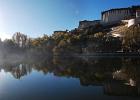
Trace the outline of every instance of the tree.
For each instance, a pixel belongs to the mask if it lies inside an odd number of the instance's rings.
[[[95,36],[93,37],[98,38],[104,38],[102,37],[106,34],[102,32],[99,32],[93,35]]]
[[[25,35],[19,32],[16,32],[13,36],[12,38],[15,43],[20,47],[25,47],[27,45],[28,41],[27,35]]]
[[[67,45],[66,41],[62,40],[61,40],[58,45],[58,47],[65,47]]]
[[[10,39],[5,39],[3,42],[5,47],[12,48],[16,47],[15,46],[14,42]]]

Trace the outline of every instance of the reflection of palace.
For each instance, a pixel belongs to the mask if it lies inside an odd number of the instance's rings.
[[[114,95],[138,95],[139,93],[138,92],[138,88],[135,86],[128,85],[126,84],[122,84],[125,82],[118,80],[110,80],[105,82],[104,83],[104,92],[105,94]]]
[[[112,58],[88,58],[85,60],[84,60],[80,58],[71,58],[69,59],[56,57],[53,59],[36,61],[32,62],[28,62],[21,64],[22,63],[16,64],[5,64],[0,66],[2,66],[1,69],[4,69],[5,72],[9,72],[15,77],[13,78],[19,79],[29,74],[34,70],[43,72],[45,74],[49,73],[47,72],[54,73],[54,75],[61,77],[61,76],[66,77],[71,77],[78,78],[80,81],[81,85],[86,86],[90,85],[95,86],[103,86],[104,88],[104,92],[105,94],[114,95],[139,95],[140,93],[140,88],[139,84],[140,76],[140,69],[139,67],[140,63],[139,59],[132,59]]]

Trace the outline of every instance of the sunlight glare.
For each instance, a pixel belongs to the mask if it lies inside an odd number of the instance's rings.
[[[6,30],[5,23],[6,23],[5,20],[6,17],[4,13],[0,10],[0,37],[2,41],[6,39],[10,39],[11,38],[10,34],[6,33],[5,30]]]

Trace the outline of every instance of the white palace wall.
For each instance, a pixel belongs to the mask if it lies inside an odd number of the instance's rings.
[[[128,17],[131,16],[131,11],[130,13],[129,9],[119,10],[115,9],[117,10],[112,10],[104,12],[102,15],[102,21],[106,23],[113,23],[123,20]]]

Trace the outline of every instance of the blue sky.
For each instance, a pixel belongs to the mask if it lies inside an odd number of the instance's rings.
[[[45,34],[51,35],[55,30],[64,30],[68,29],[69,30],[73,29],[78,26],[78,22],[81,20],[89,20],[100,19],[101,15],[101,11],[107,10],[111,8],[124,7],[128,7],[132,5],[140,5],[140,0],[0,0],[0,36],[2,39],[9,38],[16,32],[21,32],[30,36],[31,37],[36,37],[41,36]]]

